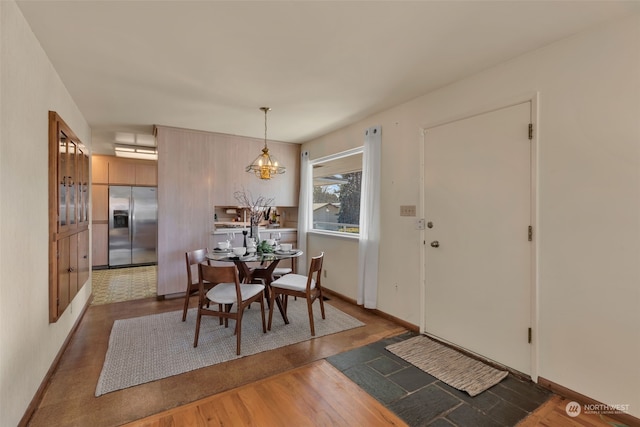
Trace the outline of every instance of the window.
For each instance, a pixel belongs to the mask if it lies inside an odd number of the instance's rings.
[[[359,234],[360,206],[362,167],[362,147],[348,152],[312,161],[311,165],[313,169],[313,200],[312,213],[313,222],[312,229],[317,230],[355,234]]]

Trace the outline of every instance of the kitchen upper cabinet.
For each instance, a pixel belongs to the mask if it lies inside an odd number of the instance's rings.
[[[91,157],[92,175],[92,184],[109,184],[109,157],[107,156],[94,155]]]
[[[65,233],[75,230],[79,224],[88,224],[88,219],[87,213],[88,207],[88,164],[85,160],[86,156],[84,148],[68,129],[59,127],[55,135],[57,147],[57,205],[57,233]]]
[[[157,186],[157,162],[147,162],[144,163],[140,162],[136,162],[135,167],[135,186]]]
[[[110,156],[94,155],[92,158],[92,172],[93,184],[127,185],[136,186],[157,186],[157,162],[152,160],[133,159]]]
[[[127,159],[122,159],[115,157],[109,159],[109,184],[114,185],[135,185],[135,163]]]

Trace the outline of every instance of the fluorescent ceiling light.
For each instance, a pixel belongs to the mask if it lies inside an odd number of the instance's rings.
[[[117,157],[122,157],[142,159],[157,160],[157,149],[150,147],[143,147],[129,146],[115,145],[115,153]]]

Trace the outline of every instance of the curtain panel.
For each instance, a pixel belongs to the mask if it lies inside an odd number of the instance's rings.
[[[298,274],[306,274],[308,266],[307,265],[307,234],[312,226],[312,206],[313,202],[312,169],[310,163],[308,150],[301,153],[300,176],[300,191],[298,209],[298,247],[304,252],[298,259]]]
[[[377,304],[378,272],[378,264],[380,233],[380,198],[381,126],[376,126],[365,129],[365,139],[363,155],[363,169],[362,173],[359,236],[358,289],[357,303],[371,309],[376,308]]]

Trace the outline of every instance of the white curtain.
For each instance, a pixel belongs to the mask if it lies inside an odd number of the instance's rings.
[[[381,126],[368,128],[365,132],[365,139],[363,155],[363,167],[361,185],[360,217],[359,232],[358,291],[357,303],[367,308],[376,308],[377,300],[379,243],[380,239],[380,172],[381,150]]]
[[[301,152],[300,177],[300,189],[298,209],[298,247],[303,251],[303,255],[300,256],[297,261],[298,265],[298,274],[306,274],[307,270],[307,233],[312,225],[312,199],[313,195],[312,186],[312,168],[310,164],[309,155],[308,151]]]

